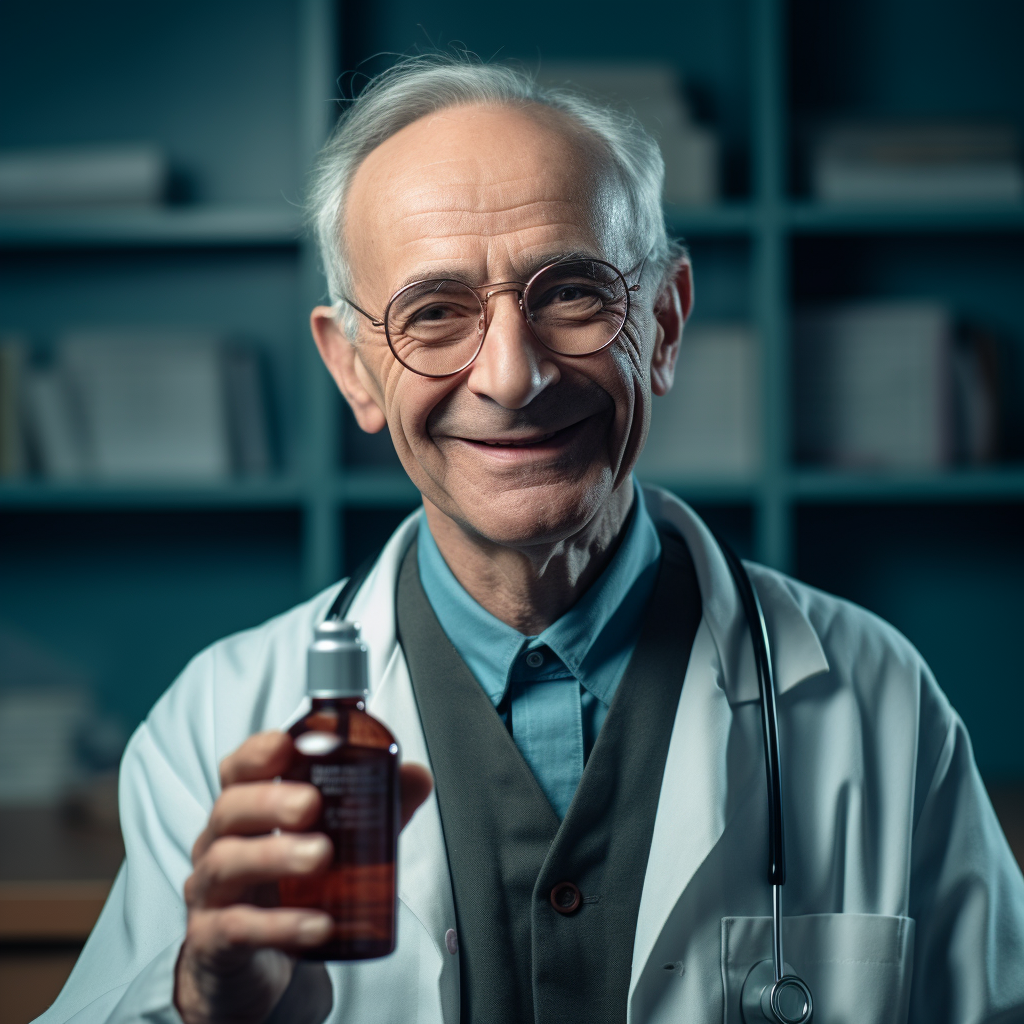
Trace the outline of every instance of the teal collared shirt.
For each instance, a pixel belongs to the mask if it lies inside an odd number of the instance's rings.
[[[577,603],[538,636],[527,637],[489,613],[465,591],[444,560],[423,516],[420,521],[418,537],[418,566],[424,591],[443,629],[509,728],[514,740],[556,813],[563,818],[573,797],[589,755],[638,638],[643,613],[654,586],[661,549],[658,533],[647,511],[640,488],[634,483],[635,498],[625,536],[610,563]]]

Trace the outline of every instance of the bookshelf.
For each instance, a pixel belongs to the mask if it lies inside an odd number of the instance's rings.
[[[671,479],[658,481],[687,498],[755,557],[887,613],[923,650],[973,731],[983,768],[994,777],[1024,778],[1024,746],[988,723],[1001,716],[1024,720],[1024,683],[1008,638],[1000,630],[1004,594],[1018,620],[1024,609],[1009,583],[1024,571],[1024,500],[1024,467],[1009,464],[937,473],[852,473],[795,465],[791,458],[790,322],[795,305],[816,294],[803,268],[809,259],[839,260],[848,249],[870,261],[883,248],[878,270],[850,282],[850,297],[912,290],[919,261],[967,252],[1004,267],[991,284],[966,274],[953,302],[994,311],[1018,351],[1024,351],[1024,327],[1012,281],[1024,264],[1024,207],[824,208],[802,194],[799,139],[804,121],[819,116],[992,113],[1024,123],[1024,86],[1004,45],[995,46],[993,76],[972,74],[994,34],[1011,39],[1022,20],[1013,4],[995,5],[987,28],[977,15],[959,65],[947,59],[969,14],[950,0],[925,8],[911,0],[838,3],[823,13],[807,0],[730,0],[717,5],[681,4],[664,22],[601,0],[590,28],[560,10],[545,12],[544,56],[674,60],[713,94],[726,155],[726,199],[714,209],[667,209],[669,228],[691,246],[697,273],[697,316],[750,319],[762,345],[764,463],[759,473],[741,480]],[[41,578],[85,603],[88,573],[102,572],[107,553],[120,566],[122,593],[106,590],[67,643],[80,642],[97,674],[109,680],[104,698],[133,724],[196,648],[230,630],[245,627],[324,587],[371,549],[386,527],[415,505],[417,494],[393,461],[346,460],[346,416],[308,336],[307,313],[323,296],[323,284],[297,206],[304,169],[330,126],[338,72],[374,54],[423,46],[421,10],[410,0],[360,5],[323,0],[238,2],[220,4],[210,33],[233,46],[218,79],[205,72],[209,87],[233,77],[250,84],[259,64],[273,79],[250,103],[239,99],[237,84],[223,86],[234,107],[170,87],[153,100],[154,128],[201,167],[209,149],[210,185],[192,201],[157,211],[59,214],[0,214],[0,267],[15,274],[0,290],[0,324],[46,335],[84,309],[94,322],[116,311],[127,287],[165,313],[184,302],[198,321],[254,335],[273,350],[284,453],[282,473],[270,479],[184,487],[134,487],[18,481],[0,483],[0,516],[21,546],[0,556],[17,590],[43,560]],[[934,514],[950,527],[920,552],[948,562],[954,583],[990,614],[969,642],[982,645],[986,688],[976,684],[977,671],[936,638],[956,628],[962,605],[938,600],[916,561],[897,562],[908,616],[888,600],[890,576],[866,576],[853,564],[878,541]],[[429,18],[431,39],[462,39],[477,52],[537,61],[535,20],[484,15],[461,0],[447,0]],[[142,599],[178,610],[174,636],[131,648],[145,663],[144,682],[132,684],[130,666],[98,641]],[[49,538],[80,515],[138,524],[128,541],[91,529],[76,535],[88,550],[65,571],[48,552]],[[33,584],[29,603],[0,598],[0,618],[42,637],[52,592]],[[865,86],[865,70],[841,87],[817,48],[840,53],[837,68],[879,67],[887,89]],[[853,533],[844,559],[824,557],[822,533],[834,512]],[[901,72],[895,56],[920,19],[928,22],[935,57],[916,51]],[[209,564],[180,572],[171,553],[190,536],[208,542]],[[295,158],[274,157],[278,177],[261,180],[242,158],[271,146]],[[1001,559],[985,548],[986,516],[995,516],[1008,549]],[[95,111],[86,119],[100,135],[139,127],[135,108],[120,113],[125,125],[103,125]],[[236,522],[247,523],[230,555],[218,556],[211,544]],[[234,117],[243,153],[228,157],[216,132]],[[202,46],[179,27],[167,44],[198,60]],[[938,68],[956,68],[928,111],[925,85],[934,84]],[[175,7],[182,26],[203,18],[206,8],[196,0]],[[45,288],[71,296],[46,313],[35,312]],[[199,112],[192,135],[168,104]],[[26,143],[76,141],[66,122],[64,135],[25,138]],[[617,18],[622,30],[613,40],[599,29],[606,16]],[[870,50],[875,36],[889,40],[890,55]],[[179,291],[159,301],[157,281]],[[122,34],[146,27],[133,14]],[[243,39],[231,35],[237,21],[248,23]]]

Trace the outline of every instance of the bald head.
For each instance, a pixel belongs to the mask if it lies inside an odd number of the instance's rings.
[[[387,273],[397,256],[410,279],[457,275],[475,284],[494,279],[502,259],[518,274],[555,248],[565,248],[567,229],[581,251],[607,254],[607,258],[628,262],[628,200],[621,180],[601,141],[560,111],[534,104],[507,106],[474,103],[434,112],[410,124],[375,148],[356,170],[348,195],[344,219],[345,240],[356,294],[368,302],[367,281],[387,278],[390,290],[383,300],[408,281]]]

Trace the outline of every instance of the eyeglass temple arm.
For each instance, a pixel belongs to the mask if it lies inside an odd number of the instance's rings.
[[[342,296],[340,301],[346,303],[371,322],[372,326],[379,327],[384,326],[384,322],[368,313],[351,300],[346,297]]]

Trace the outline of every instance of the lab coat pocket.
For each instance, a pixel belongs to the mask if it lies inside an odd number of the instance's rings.
[[[914,920],[906,917],[858,914],[819,914],[784,918],[783,945],[785,963],[806,983],[812,994],[814,1024],[903,1024],[907,1020],[914,944]],[[725,1000],[724,1024],[742,1024],[741,993],[748,974],[755,964],[772,956],[772,919],[765,917],[723,917],[721,958]]]

